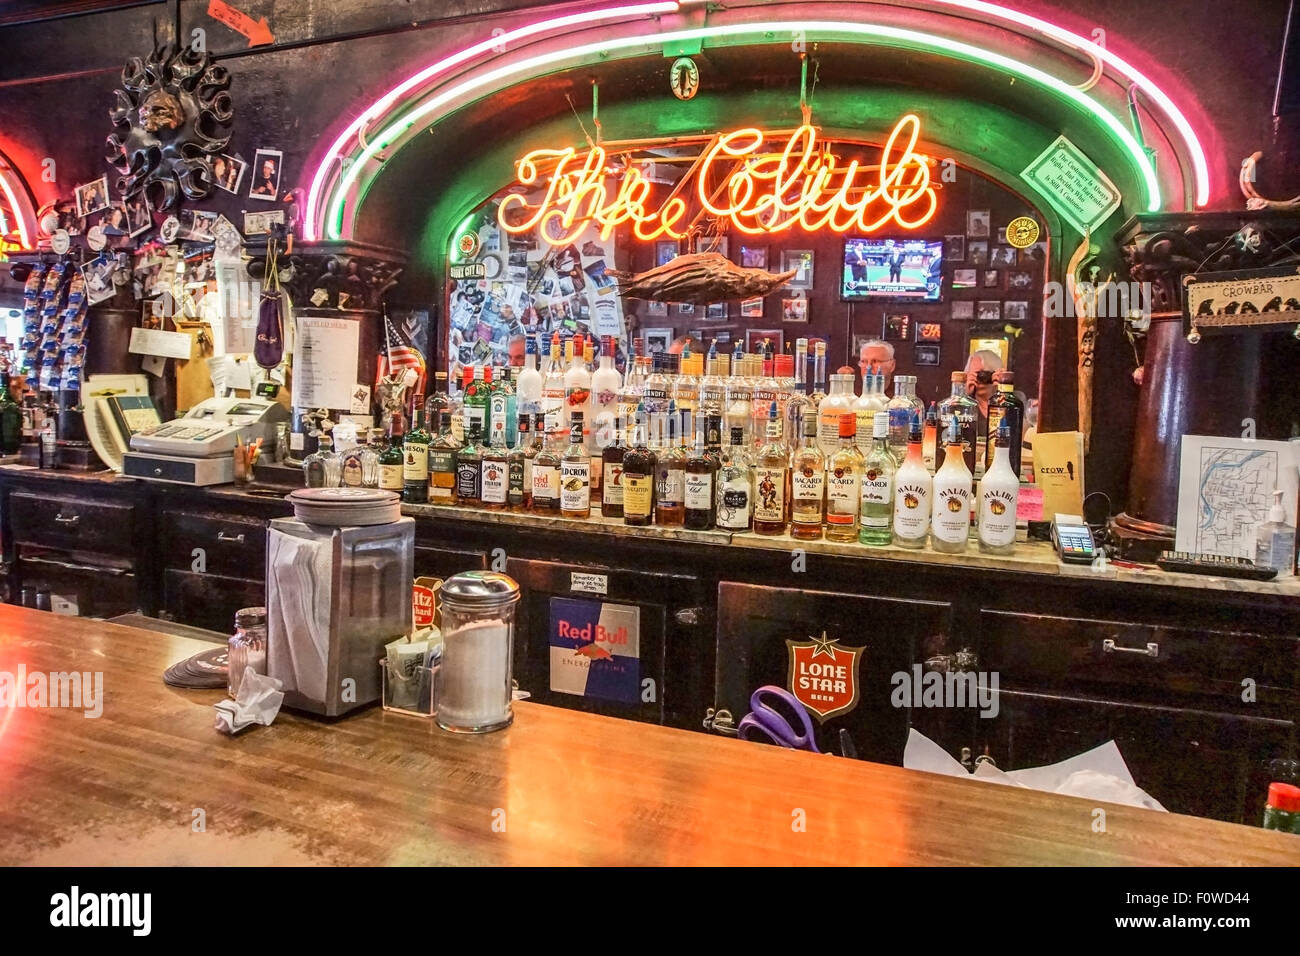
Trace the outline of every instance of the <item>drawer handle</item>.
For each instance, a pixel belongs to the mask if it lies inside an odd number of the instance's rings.
[[[241,533],[233,535],[229,535],[223,531],[219,531],[217,537],[218,542],[226,542],[230,543],[243,544],[245,540],[245,535]]]
[[[19,562],[54,566],[69,570],[91,572],[115,576],[133,576],[133,572],[126,569],[105,566],[82,564],[31,555],[25,555],[19,554]]]
[[[54,521],[57,523],[74,526],[79,523],[79,515],[64,516],[61,512],[55,515]]]
[[[1102,645],[1104,654],[1117,653],[1134,654],[1158,658],[1159,654],[1159,643],[1148,642],[1144,648],[1118,646],[1114,639],[1104,639]]]

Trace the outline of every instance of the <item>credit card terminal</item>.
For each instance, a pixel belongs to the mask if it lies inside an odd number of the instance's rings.
[[[1092,564],[1096,554],[1095,544],[1091,531],[1080,516],[1055,514],[1051,526],[1051,535],[1053,544],[1061,561],[1069,563]]]

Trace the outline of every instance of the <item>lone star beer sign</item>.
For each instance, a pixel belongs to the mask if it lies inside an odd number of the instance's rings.
[[[752,127],[715,135],[672,193],[656,207],[651,199],[653,184],[635,161],[616,171],[605,149],[597,145],[581,155],[575,148],[533,150],[517,162],[517,185],[531,191],[510,192],[498,205],[498,223],[508,233],[538,232],[550,245],[563,246],[575,240],[591,223],[599,226],[601,238],[607,240],[617,226],[628,223],[638,240],[685,238],[701,214],[725,220],[742,235],[775,235],[791,230],[872,233],[890,224],[913,230],[929,221],[937,209],[936,190],[929,173],[936,160],[917,151],[921,121],[912,113],[898,120],[882,148],[879,164],[870,166],[838,158],[811,125],[803,125],[771,145],[767,140],[780,135]],[[699,210],[688,219],[690,192]]]
[[[789,651],[789,667],[788,684],[792,694],[823,723],[830,717],[850,711],[857,705],[859,697],[859,662],[865,648],[847,648],[840,645],[838,640],[830,640],[824,630],[821,637],[802,642],[786,640]]]

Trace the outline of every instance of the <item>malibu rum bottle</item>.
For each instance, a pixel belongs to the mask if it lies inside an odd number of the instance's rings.
[[[656,455],[647,447],[645,409],[644,404],[638,404],[634,417],[634,439],[623,459],[623,515],[625,524],[635,526],[646,526],[652,523],[654,512],[654,489],[656,478]]]
[[[1019,479],[1012,467],[1010,457],[1012,434],[1010,423],[1003,419],[994,438],[994,455],[992,464],[980,480],[979,487],[978,539],[980,552],[1004,555],[1014,553],[1018,498],[1020,487]]]
[[[766,441],[759,451],[755,461],[754,474],[754,485],[756,493],[753,526],[755,533],[766,535],[782,535],[787,529],[786,514],[787,480],[789,461],[785,447],[781,440],[781,423],[777,413],[777,404],[773,401],[770,405]]]
[[[841,414],[839,448],[826,462],[826,539],[838,542],[858,542],[859,516],[861,488],[865,459],[856,446],[856,413]],[[888,415],[878,411],[876,419],[884,416],[887,429]]]
[[[906,457],[895,476],[893,523],[893,544],[914,550],[924,548],[930,528],[932,483],[933,478],[923,459],[923,437],[921,420],[915,415],[910,425]]]
[[[818,441],[818,423],[809,416],[804,425],[804,441],[794,452],[791,467],[791,537],[803,540],[813,540],[822,538],[825,501],[826,462]]]
[[[861,485],[859,542],[873,546],[888,546],[892,540],[892,521],[894,510],[894,483],[898,465],[891,449],[893,421],[893,409],[887,412],[875,414],[872,443],[865,461],[863,479]],[[914,422],[918,414],[913,410],[911,417]]]
[[[931,545],[934,550],[946,553],[961,553],[967,550],[969,538],[972,489],[972,475],[964,456],[964,422],[952,418],[947,427],[943,464],[933,478],[933,514],[931,522]]]
[[[403,452],[404,456],[403,486],[402,497],[404,501],[414,503],[424,503],[428,500],[430,436],[426,428],[424,395],[417,393],[414,397],[413,413],[414,417],[413,429],[405,436]]]
[[[579,412],[572,412],[571,417],[569,444],[561,459],[560,490],[562,515],[571,518],[590,518],[590,489],[591,459],[586,446],[583,415]]]

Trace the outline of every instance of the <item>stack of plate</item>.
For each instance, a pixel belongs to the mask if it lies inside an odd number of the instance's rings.
[[[395,492],[370,488],[337,487],[299,489],[285,497],[294,507],[296,518],[305,523],[335,527],[379,525],[398,521],[401,517],[401,498]]]
[[[228,687],[228,647],[218,646],[170,666],[164,673],[163,678],[168,685],[193,689],[222,688]]]

